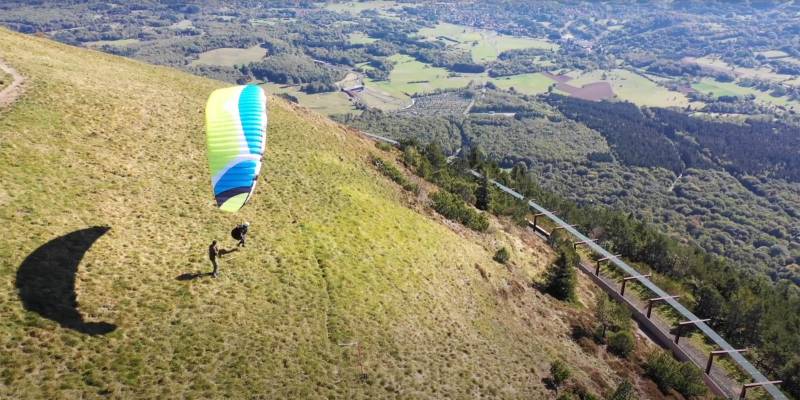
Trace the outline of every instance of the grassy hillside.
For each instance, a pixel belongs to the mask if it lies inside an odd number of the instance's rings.
[[[326,120],[273,98],[270,104],[269,140],[264,172],[254,201],[237,215],[222,214],[213,207],[204,149],[203,110],[207,94],[221,83],[162,68],[0,30],[0,55],[29,79],[28,92],[10,108],[0,111],[0,284],[0,398],[179,398],[363,398],[386,397],[419,398],[470,397],[539,398],[551,396],[542,382],[552,359],[561,358],[574,368],[577,379],[597,393],[617,379],[607,362],[586,354],[568,338],[567,315],[578,312],[530,289],[508,297],[508,284],[538,275],[551,255],[540,243],[516,240],[495,222],[487,235],[469,234],[436,218],[369,166],[368,155],[375,147]],[[25,296],[35,303],[72,309],[69,293],[68,270],[46,268],[76,263],[75,290],[84,325],[116,327],[105,335],[84,334],[24,308],[17,288],[20,265],[34,265]],[[233,245],[229,229],[244,218],[252,223],[247,249],[222,262],[221,278],[175,279],[180,276],[210,270],[205,251],[211,239],[221,239],[225,248]],[[510,247],[516,266],[510,270],[490,260],[501,245]],[[108,233],[95,229],[96,241],[80,259],[87,233],[68,234],[95,226],[110,226]],[[483,280],[475,265],[489,272]],[[359,378],[360,362],[367,375]]]
[[[9,74],[2,70],[0,70],[0,90],[1,90],[10,85],[13,80],[13,77]]]

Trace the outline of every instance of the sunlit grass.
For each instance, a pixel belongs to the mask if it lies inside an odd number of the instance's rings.
[[[84,46],[91,47],[99,47],[105,45],[113,46],[118,47],[124,47],[130,45],[139,43],[139,40],[134,38],[127,38],[129,39],[109,40],[93,41],[84,43]]]
[[[456,76],[450,76],[450,72],[444,68],[436,67],[418,61],[409,56],[397,54],[388,58],[395,64],[388,81],[373,81],[365,78],[366,83],[376,88],[398,96],[405,94],[426,93],[437,89],[466,87],[468,83],[478,77],[467,74]]]
[[[331,11],[358,14],[363,11],[372,10],[384,10],[396,7],[400,4],[394,1],[375,0],[373,1],[360,1],[340,2],[336,3],[332,2],[325,4],[325,8]]]
[[[359,32],[349,34],[348,40],[350,44],[371,44],[379,40],[375,38],[372,38],[363,33]]]
[[[522,37],[499,34],[493,31],[446,23],[439,23],[435,27],[420,29],[419,35],[429,39],[446,38],[445,41],[458,47],[470,52],[474,62],[483,62],[496,60],[499,54],[507,50],[532,48],[554,50],[558,49],[558,45],[541,38]],[[457,44],[451,41],[459,42]]]
[[[0,90],[1,90],[10,85],[13,81],[13,79],[11,75],[6,73],[2,70],[0,70]]]
[[[513,87],[517,92],[527,94],[538,94],[545,93],[549,87],[555,84],[553,80],[540,73],[531,73],[529,74],[523,74],[506,77],[492,78],[491,80],[496,86],[507,90]]]
[[[324,115],[331,115],[351,113],[358,113],[353,104],[348,98],[347,94],[341,91],[312,94],[308,94],[301,91],[299,86],[290,86],[271,83],[263,83],[262,86],[271,94],[285,93],[296,97],[301,105],[314,111]]]
[[[755,97],[755,101],[764,105],[774,105],[785,106],[796,109],[800,106],[800,102],[791,100],[785,96],[781,97],[772,96],[767,92],[763,92],[756,89],[740,86],[734,82],[719,82],[715,80],[707,78],[703,78],[700,82],[693,84],[692,87],[699,92],[717,97],[722,96],[746,96],[751,95]]]
[[[685,107],[689,104],[689,100],[683,93],[672,91],[652,81],[641,75],[631,71],[622,69],[615,69],[611,70],[598,70],[585,73],[566,83],[578,87],[598,81],[608,81],[617,99],[631,102],[640,106],[659,107]]]
[[[616,378],[606,362],[585,354],[569,338],[564,316],[574,310],[532,290],[506,301],[497,294],[511,280],[538,277],[553,254],[541,243],[534,246],[508,234],[495,220],[488,234],[476,235],[433,214],[368,164],[375,146],[317,115],[272,98],[265,166],[253,201],[236,215],[222,214],[213,205],[204,147],[203,109],[208,94],[223,83],[96,52],[82,50],[0,29],[0,55],[31,80],[25,96],[0,118],[0,237],[0,398],[293,398],[466,397],[541,398],[549,395],[541,381],[553,357],[566,359],[581,382],[598,392]],[[111,226],[79,263],[76,288],[79,311],[88,322],[107,321],[118,328],[106,336],[90,337],[68,329],[23,308],[14,284],[16,271],[28,254],[55,237],[94,225]],[[213,238],[230,248],[229,228],[245,218],[252,226],[247,248],[221,262],[221,278],[177,281],[180,274],[210,271],[205,249]],[[512,251],[513,273],[490,258],[501,245]],[[358,380],[359,363],[363,364],[368,378]],[[482,279],[475,265],[489,272],[488,280]],[[343,345],[358,342],[361,350]]]

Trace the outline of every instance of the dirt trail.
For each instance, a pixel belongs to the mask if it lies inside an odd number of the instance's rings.
[[[10,74],[13,80],[11,84],[0,91],[0,109],[4,108],[11,104],[19,98],[24,91],[25,78],[21,75],[13,68],[6,64],[0,59],[0,69],[6,73]]]

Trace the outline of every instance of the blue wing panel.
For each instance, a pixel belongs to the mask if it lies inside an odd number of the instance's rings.
[[[251,154],[263,154],[265,137],[266,113],[263,89],[255,85],[246,85],[240,94],[238,105],[241,123],[246,140]]]
[[[214,187],[215,196],[234,188],[245,187],[252,187],[258,171],[260,162],[253,160],[246,160],[238,163],[234,166],[226,171],[218,181]]]

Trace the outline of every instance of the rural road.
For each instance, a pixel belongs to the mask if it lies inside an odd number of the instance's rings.
[[[669,187],[668,192],[672,192],[674,189],[679,180],[683,177],[683,173],[680,173]]]
[[[470,112],[474,105],[476,101],[477,100],[473,97],[463,113],[464,116],[467,116]],[[485,84],[484,84],[481,89],[481,93],[480,95],[481,99],[485,94],[486,90]]]
[[[23,85],[26,79],[13,68],[0,60],[0,70],[4,71],[5,73],[10,74],[13,80],[11,84],[5,88],[0,93],[0,109],[1,109],[13,103],[23,93],[24,89]]]

